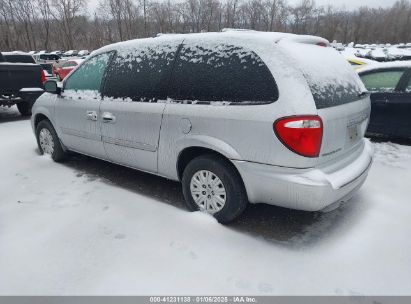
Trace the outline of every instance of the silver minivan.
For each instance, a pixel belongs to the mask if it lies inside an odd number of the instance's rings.
[[[370,114],[370,98],[360,79],[347,62],[322,38],[279,33],[269,33],[250,31],[228,31],[220,33],[162,35],[154,38],[132,40],[106,46],[92,53],[89,58],[68,75],[61,86],[51,81],[45,83],[46,92],[36,102],[33,108],[32,123],[40,151],[51,155],[55,161],[62,161],[70,150],[158,175],[181,182],[187,206],[192,210],[202,210],[211,214],[220,222],[228,222],[239,216],[248,203],[264,203],[308,211],[322,210],[348,200],[365,180],[372,161],[372,146],[364,137]]]

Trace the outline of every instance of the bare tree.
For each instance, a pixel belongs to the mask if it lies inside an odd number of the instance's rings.
[[[49,49],[50,45],[50,37],[51,23],[52,17],[51,13],[50,4],[48,0],[36,0],[35,4],[36,4],[39,14],[40,19],[42,24],[43,39],[43,45],[46,50]]]
[[[392,7],[384,8],[361,7],[355,10],[347,10],[330,6],[317,6],[313,0],[302,0],[296,5],[291,5],[285,0],[99,0],[98,9],[94,12],[87,11],[86,0],[0,0],[0,50],[29,50],[41,47],[47,49],[51,48],[62,49],[85,48],[94,49],[105,44],[136,38],[154,36],[158,33],[184,33],[208,31],[219,31],[223,28],[241,28],[268,31],[277,31],[316,35],[344,42],[369,43],[391,42],[389,43],[411,42],[411,0],[398,0]]]
[[[75,43],[74,42],[75,38],[73,34],[74,32],[76,18],[77,18],[80,12],[84,12],[85,4],[84,0],[52,0],[51,2],[52,8],[51,13],[55,20],[59,21],[60,28],[64,36],[62,43],[66,47],[70,49],[74,48]]]

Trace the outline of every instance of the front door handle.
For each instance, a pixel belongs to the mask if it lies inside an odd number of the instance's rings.
[[[116,119],[116,118],[112,113],[108,112],[105,112],[102,114],[102,118],[103,122],[108,123],[115,123]]]
[[[97,121],[98,117],[97,112],[95,111],[87,111],[86,114],[86,118],[93,121]]]

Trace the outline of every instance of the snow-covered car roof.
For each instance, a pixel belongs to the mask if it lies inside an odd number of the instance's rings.
[[[183,34],[161,34],[153,38],[143,38],[147,40],[159,41],[164,40],[170,40],[170,38],[192,39],[198,38],[203,40],[207,39],[211,40],[216,39],[233,39],[245,41],[262,40],[271,41],[275,43],[286,40],[291,42],[313,44],[321,43],[329,46],[329,41],[321,37],[308,35],[300,35],[278,32],[264,32],[249,30],[239,30],[227,29],[222,32],[195,33]],[[128,48],[134,46],[136,42],[143,40],[143,39],[135,39],[133,40],[125,41],[112,44],[103,47],[95,51],[93,51],[91,55],[93,55],[101,53],[120,48]]]
[[[411,68],[411,61],[396,61],[392,62],[381,62],[377,64],[372,65],[368,65],[362,68],[360,68],[356,71],[359,73],[362,73],[378,69],[397,68]]]

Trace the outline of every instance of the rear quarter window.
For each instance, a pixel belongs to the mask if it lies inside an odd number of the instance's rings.
[[[169,91],[169,97],[175,100],[182,101],[216,102],[243,103],[248,103],[252,104],[261,103],[269,103],[278,100],[278,91],[277,86],[271,73],[265,64],[258,55],[250,50],[237,46],[229,44],[220,44],[190,41],[183,44],[179,53],[177,56],[171,80]]]
[[[327,108],[337,106],[356,101],[360,99],[360,94],[366,90],[358,75],[351,66],[338,51],[330,47],[323,47],[311,44],[288,42],[280,44],[289,60],[289,63],[296,69],[302,72],[310,89],[317,109]]]

